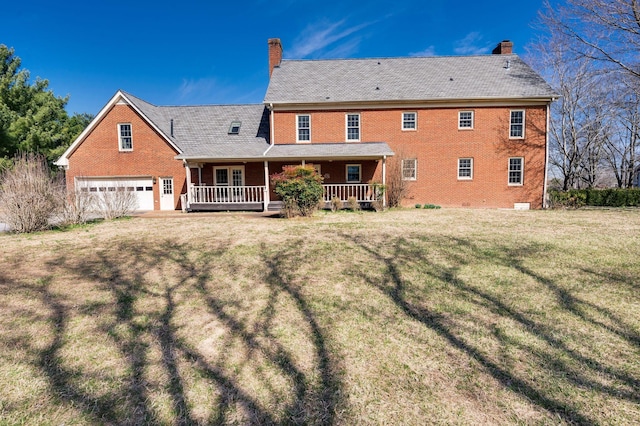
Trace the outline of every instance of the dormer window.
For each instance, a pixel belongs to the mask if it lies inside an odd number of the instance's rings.
[[[229,129],[228,134],[239,134],[239,132],[241,125],[241,121],[233,121],[230,126]]]

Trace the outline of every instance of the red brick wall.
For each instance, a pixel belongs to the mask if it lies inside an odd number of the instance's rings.
[[[182,162],[173,158],[178,153],[151,127],[130,107],[126,105],[115,105],[102,119],[69,158],[69,167],[66,173],[68,187],[73,188],[75,177],[136,176],[173,177],[174,181],[174,206],[179,207],[179,200],[180,194],[186,192],[186,175]],[[118,130],[118,123],[131,123],[133,150],[127,152],[119,151]],[[154,187],[154,207],[157,211],[160,207],[158,183]]]
[[[513,208],[514,203],[527,202],[534,208],[542,208],[545,154],[546,106],[530,106],[526,107],[485,107],[344,111],[320,111],[302,112],[311,115],[311,143],[345,142],[345,113],[361,112],[361,142],[387,142],[396,154],[396,158],[418,158],[417,180],[409,182],[410,192],[404,204],[432,203],[444,206],[471,207],[492,207]],[[296,112],[275,112],[275,144],[296,143]],[[511,109],[525,109],[525,139],[509,140],[509,121]],[[520,186],[508,186],[508,161],[509,157],[524,157],[524,184]],[[473,158],[473,179],[469,181],[457,179],[457,158]],[[458,112],[462,110],[474,110],[474,130],[458,130]],[[401,113],[405,112],[417,112],[417,131],[401,131]],[[379,164],[376,174],[378,180],[381,168]]]

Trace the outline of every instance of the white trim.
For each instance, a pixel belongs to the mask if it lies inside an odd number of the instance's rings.
[[[242,174],[241,175],[241,186],[245,186],[245,168],[242,164],[237,166],[213,166],[213,186],[233,186],[233,170],[240,170]],[[228,183],[226,185],[218,184],[217,179],[216,171],[224,168],[227,172]]]
[[[362,165],[360,164],[346,164],[345,167],[345,182],[348,183],[361,183],[362,177]],[[349,180],[349,176],[348,169],[350,167],[358,167],[359,173],[358,171],[359,178],[356,182],[356,180]]]
[[[296,122],[296,143],[311,143],[311,115],[309,114],[296,114],[295,118]],[[300,117],[308,117],[308,127],[307,129],[309,133],[309,139],[307,140],[302,140],[298,137],[300,136],[299,130],[300,132],[299,121]]]
[[[404,181],[416,181],[417,179],[417,158],[410,158],[406,159],[402,159],[401,162],[401,175],[402,173],[401,179]],[[407,161],[413,161],[413,177],[405,177],[405,162],[409,162]]]
[[[524,182],[524,165],[525,167],[524,161],[525,163],[524,157],[509,157],[508,160],[508,173],[507,180],[508,186],[523,186]],[[519,159],[521,160],[520,167],[520,182],[516,183],[512,183],[510,182],[510,178],[511,168],[510,167],[512,158],[513,159]]]
[[[75,140],[63,154],[54,164],[63,167],[68,167],[69,163],[69,157],[95,128],[102,120],[109,111],[116,105],[129,105],[156,131],[160,134],[163,139],[174,149],[180,154],[183,154],[182,150],[177,147],[165,133],[161,130],[129,100],[123,92],[119,90],[100,111],[85,129]]]
[[[543,186],[542,205],[544,209],[548,207],[547,203],[548,177],[549,150],[549,137],[550,115],[550,104],[547,104],[546,111],[546,118],[545,141],[545,158],[544,181]]]
[[[461,110],[459,111],[458,112],[458,130],[473,130],[475,126],[475,117],[474,110]],[[471,115],[471,126],[462,126],[460,125],[462,120],[461,117],[462,112],[463,113],[470,113]]]
[[[362,131],[361,114],[359,113],[352,112],[350,113],[346,113],[345,116],[345,141],[348,142],[357,142],[361,141],[362,137]],[[358,138],[356,139],[349,139],[349,123],[348,125],[349,116],[357,116],[358,118]]]
[[[524,139],[525,139],[526,119],[526,110],[524,109],[510,109],[509,114],[509,130],[508,128],[509,135],[509,139],[519,140]],[[512,136],[511,131],[512,121],[512,113],[514,112],[522,112],[522,135],[520,136]]]
[[[131,123],[129,122],[125,122],[121,123],[117,123],[118,145],[118,150],[122,152],[129,152],[133,151],[133,127]],[[129,126],[129,130],[130,134],[129,136],[131,148],[124,148],[123,146],[122,131],[122,126]]]
[[[459,159],[458,157],[457,178],[458,180],[462,180],[466,181],[473,180],[474,170],[474,161],[473,157],[460,157]],[[460,164],[461,160],[470,160],[470,176],[460,176],[461,165]]]
[[[417,126],[418,116],[417,111],[402,111],[401,114],[401,131],[417,131]],[[413,114],[414,118],[413,122],[414,126],[413,128],[406,128],[404,127],[405,123],[405,114]]]
[[[336,102],[323,104],[319,103],[288,103],[284,102],[277,105],[271,104],[274,111],[283,112],[293,112],[303,110],[309,111],[330,110],[350,111],[395,109],[414,110],[441,108],[459,108],[506,107],[521,108],[527,106],[544,106],[557,98],[543,97],[545,98],[484,98],[449,100],[425,100],[427,101],[414,100],[403,102],[394,101],[366,102]]]

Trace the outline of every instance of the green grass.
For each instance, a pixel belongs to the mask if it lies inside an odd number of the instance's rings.
[[[430,210],[409,209],[379,213],[342,214],[320,213],[314,218],[288,220],[240,214],[200,215],[160,218],[140,217],[30,236],[0,234],[0,424],[435,424],[634,424],[640,416],[640,210],[572,211]]]

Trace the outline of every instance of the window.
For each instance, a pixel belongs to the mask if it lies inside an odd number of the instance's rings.
[[[360,141],[360,114],[346,114],[346,141]]]
[[[523,167],[524,159],[520,157],[514,158],[509,158],[508,184],[513,186],[522,185],[523,183]]]
[[[473,158],[458,158],[458,180],[471,180],[473,177]]]
[[[346,181],[349,183],[361,182],[361,165],[359,164],[348,164],[346,167]]]
[[[402,115],[402,130],[416,130],[417,128],[417,114],[414,112],[404,112]]]
[[[173,179],[169,178],[164,178],[163,180],[162,178],[163,186],[163,194],[168,195],[173,194]]]
[[[297,115],[297,142],[306,142],[310,141],[310,115]]]
[[[214,186],[244,186],[244,166],[231,166],[229,167],[214,167]]]
[[[473,111],[460,111],[459,114],[459,123],[458,128],[461,129],[473,129],[474,124],[473,121],[474,115]]]
[[[118,124],[119,146],[120,151],[132,151],[132,133],[131,124],[120,123],[122,124]]]
[[[241,125],[241,121],[232,121],[232,122],[229,128],[228,134],[239,134],[239,132]]]
[[[417,159],[402,159],[402,180],[416,180],[417,172]]]
[[[523,110],[514,110],[510,112],[510,138],[524,138],[524,133],[525,111]]]

